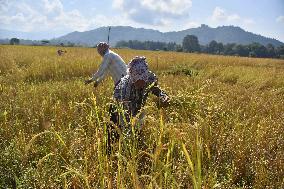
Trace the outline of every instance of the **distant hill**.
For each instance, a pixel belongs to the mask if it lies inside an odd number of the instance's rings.
[[[123,40],[127,41],[129,40],[150,41],[171,42],[175,42],[181,45],[183,38],[187,35],[195,35],[198,37],[200,44],[205,45],[209,43],[213,40],[220,42],[224,44],[230,43],[234,43],[246,45],[255,42],[257,42],[261,44],[266,45],[270,43],[276,46],[284,45],[284,43],[278,40],[269,38],[246,31],[239,27],[233,26],[224,26],[213,28],[203,24],[199,27],[180,31],[172,32],[161,32],[157,30],[148,29],[140,28],[135,28],[128,26],[114,26],[111,28],[110,43],[113,47],[118,41]],[[51,40],[54,42],[62,41],[61,42],[67,41],[78,44],[82,44],[92,46],[96,44],[101,41],[107,41],[108,27],[101,27],[96,29],[88,31],[82,32],[73,32],[58,38]]]

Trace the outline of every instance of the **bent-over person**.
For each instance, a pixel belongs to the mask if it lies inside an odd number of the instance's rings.
[[[94,88],[95,86],[96,88],[108,73],[111,77],[115,85],[119,82],[122,77],[126,75],[127,69],[127,67],[123,59],[116,53],[110,50],[108,44],[104,42],[100,42],[97,46],[97,50],[99,54],[103,57],[103,60],[98,70],[95,74],[93,74],[92,78],[85,81],[85,84],[88,84],[94,82]]]
[[[122,115],[117,109],[117,105],[112,107],[110,110],[110,121],[119,129],[121,129],[122,133],[127,133],[129,130],[129,125],[131,118],[138,116],[141,112],[140,111],[145,104],[147,100],[149,94],[151,93],[158,97],[161,104],[166,104],[169,102],[169,98],[167,94],[158,86],[158,80],[155,74],[149,71],[147,62],[145,57],[136,57],[128,64],[127,75],[122,78],[119,83],[115,86],[114,93],[114,98],[117,103],[122,108],[124,113]],[[108,153],[110,153],[112,143],[118,139],[119,135],[113,125],[110,124],[108,130],[109,130],[108,137]]]

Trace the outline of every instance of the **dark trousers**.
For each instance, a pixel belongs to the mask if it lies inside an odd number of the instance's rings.
[[[111,104],[109,109],[110,121],[110,122],[107,126],[107,147],[106,145],[107,154],[110,155],[112,150],[112,146],[117,140],[118,142],[119,136],[118,129],[120,129],[121,128],[119,124],[119,114],[118,114],[116,105],[112,104]]]

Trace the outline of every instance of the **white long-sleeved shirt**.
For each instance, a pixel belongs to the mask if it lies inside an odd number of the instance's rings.
[[[92,80],[97,82],[100,83],[107,74],[110,74],[114,82],[114,84],[118,83],[121,78],[126,75],[127,69],[127,67],[123,59],[117,54],[110,50],[108,50],[105,54],[103,58],[102,64],[100,66],[97,72],[92,76]]]

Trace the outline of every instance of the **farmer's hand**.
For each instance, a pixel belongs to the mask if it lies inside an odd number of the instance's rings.
[[[91,79],[87,79],[89,80],[85,80],[85,85],[87,85],[93,82],[93,80]]]
[[[95,89],[99,84],[97,81],[95,81],[94,85]]]
[[[163,107],[168,106],[170,101],[170,99],[166,94],[164,97],[163,95],[160,99],[160,105]]]

